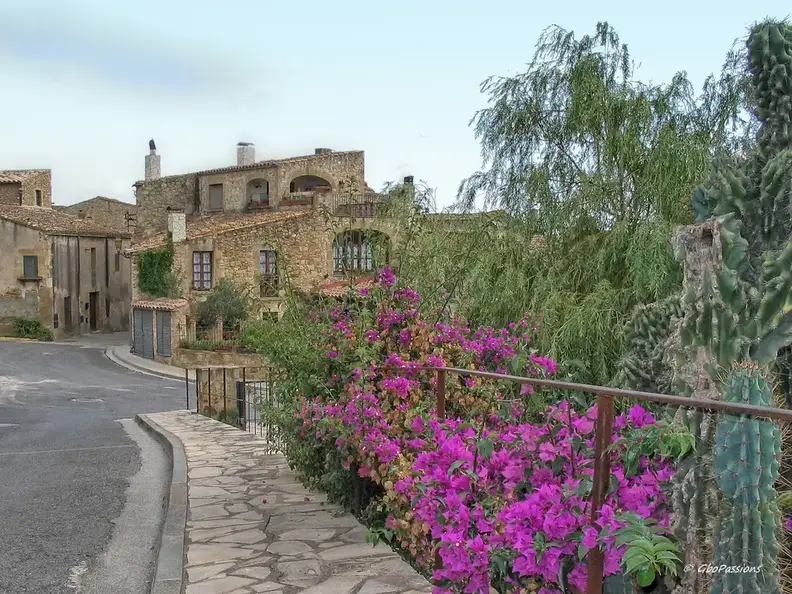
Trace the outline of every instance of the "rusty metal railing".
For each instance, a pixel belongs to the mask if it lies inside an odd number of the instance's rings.
[[[598,413],[595,428],[594,476],[591,497],[591,523],[595,521],[606,496],[610,480],[610,459],[606,452],[612,440],[615,413],[614,398],[624,398],[707,411],[741,414],[782,421],[792,421],[792,410],[707,400],[567,382],[517,376],[458,368],[418,367],[417,370],[435,372],[437,380],[435,390],[437,417],[444,420],[446,414],[446,380],[448,374],[472,376],[549,388],[593,394],[597,396]],[[589,551],[586,594],[602,594],[603,588],[604,553],[600,547]],[[439,556],[435,562],[438,569]]]

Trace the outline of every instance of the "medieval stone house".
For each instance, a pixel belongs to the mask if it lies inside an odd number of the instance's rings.
[[[94,331],[122,331],[128,329],[129,321],[130,270],[128,260],[121,255],[129,245],[131,234],[107,229],[91,221],[77,218],[51,207],[51,172],[47,170],[28,171],[0,171],[0,334],[12,334],[15,319],[35,318],[57,338]]]
[[[282,285],[286,276],[293,287],[306,292],[319,291],[336,292],[346,279],[371,276],[378,265],[398,255],[388,247],[395,241],[394,232],[374,216],[382,199],[366,185],[363,151],[334,152],[328,149],[316,149],[314,154],[286,159],[256,161],[253,145],[238,144],[236,165],[194,173],[160,177],[160,158],[152,142],[145,160],[145,180],[136,182],[137,226],[131,250],[132,264],[133,352],[145,357],[169,362],[196,303],[206,298],[223,278],[253,289],[259,309],[255,315],[276,316],[282,311]],[[140,257],[144,252],[164,248],[169,242],[173,249],[173,268],[178,276],[178,297],[155,298],[141,290],[138,276]]]
[[[91,221],[103,229],[126,233],[134,232],[136,205],[103,196],[93,198],[66,206],[52,206],[56,209],[83,220]]]

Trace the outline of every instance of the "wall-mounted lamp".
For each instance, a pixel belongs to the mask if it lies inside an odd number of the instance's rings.
[[[122,251],[122,240],[120,239],[116,239],[114,243],[115,243],[116,252],[123,257],[128,259],[132,256],[123,252]]]

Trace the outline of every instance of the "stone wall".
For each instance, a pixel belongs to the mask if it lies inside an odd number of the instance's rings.
[[[50,270],[50,247],[46,235],[24,226],[0,219],[0,334],[11,334],[13,330],[13,322],[15,318],[24,317],[39,319],[45,327],[52,328],[52,280]],[[21,280],[23,276],[23,259],[25,255],[38,256],[38,280]]]
[[[348,184],[351,179],[358,187],[358,191],[362,191],[365,185],[364,151],[350,151],[352,152],[329,153],[312,156],[306,159],[284,160],[278,164],[278,187],[280,191],[279,196],[288,193],[290,182],[299,176],[308,175],[320,177],[328,181],[333,191],[343,192],[343,188],[339,188],[339,181]]]
[[[230,212],[244,212],[247,208],[249,194],[248,185],[255,180],[266,180],[269,185],[269,204],[274,207],[278,204],[277,170],[273,167],[259,169],[227,172],[200,176],[200,212],[208,214],[222,211],[216,211],[211,208],[209,186],[216,184],[223,184],[223,211]]]
[[[86,333],[93,331],[113,332],[129,330],[131,279],[130,260],[116,254],[114,239],[109,238],[52,236],[53,283],[55,302],[54,312],[57,325],[54,330],[57,337]],[[67,297],[71,299],[71,327],[66,326],[67,316],[66,311]],[[94,304],[97,311],[91,312],[91,293],[96,293]],[[129,239],[123,239],[122,250],[129,247]],[[95,250],[95,269],[92,269],[92,250]],[[94,315],[95,325],[90,324]]]
[[[75,204],[61,207],[61,209],[71,215],[91,220],[107,230],[118,230],[124,232],[133,231],[128,226],[126,218],[127,213],[134,215],[137,209],[136,205],[104,197],[98,197]]]
[[[41,207],[52,208],[51,171],[45,169],[39,173],[31,174],[26,175],[22,183],[22,204],[29,206],[36,206],[36,190],[42,191]]]
[[[198,198],[198,174],[187,174],[183,175],[163,177],[157,180],[136,183],[136,196],[137,216],[135,234],[138,237],[148,236],[157,232],[163,232],[167,230],[167,207],[184,209],[185,214],[189,216],[195,212]]]
[[[264,359],[257,354],[192,350],[179,348],[174,351],[172,364],[188,369],[197,369],[197,387],[199,410],[206,413],[210,411],[216,412],[237,407],[237,382],[244,380],[260,380],[268,377],[270,371]]]
[[[20,199],[19,192],[21,187],[21,183],[15,182],[10,183],[0,183],[0,204],[11,205],[20,205]]]

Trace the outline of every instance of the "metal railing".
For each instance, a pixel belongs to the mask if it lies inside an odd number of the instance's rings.
[[[484,378],[499,381],[596,395],[598,411],[595,427],[594,477],[591,493],[591,523],[595,522],[598,513],[607,497],[611,473],[610,458],[606,453],[612,442],[615,413],[614,399],[620,398],[712,412],[746,415],[786,422],[792,421],[792,410],[693,398],[558,381],[457,368],[419,367],[413,371],[434,373],[436,377],[434,392],[437,418],[446,419],[446,382],[449,374]],[[214,404],[222,402],[225,411],[228,403],[227,377],[230,370],[238,376],[234,398],[239,414],[239,427],[264,438],[273,452],[283,452],[283,439],[278,427],[269,421],[267,415],[262,415],[262,409],[279,407],[274,389],[277,376],[272,368],[264,379],[249,379],[247,367],[206,367],[195,369],[197,405],[197,412],[204,414],[218,411],[213,404],[211,373],[222,373],[224,390],[221,397],[215,388]],[[602,594],[604,579],[604,551],[598,547],[588,552],[588,573],[586,594]],[[202,411],[201,380],[205,373],[207,378],[209,411]],[[355,489],[353,508],[360,505],[360,484]],[[189,409],[189,382],[187,369],[185,375]],[[435,569],[440,569],[440,557],[435,555]]]
[[[272,411],[280,405],[275,396],[276,370],[272,368],[253,368],[233,366],[206,366],[185,370],[185,378],[188,410],[190,410],[189,374],[191,370],[195,373],[196,412],[236,426],[268,441],[267,453],[282,452],[284,448],[281,432],[267,414],[261,414],[266,410]]]
[[[327,198],[327,203],[331,213],[335,216],[357,218],[372,218],[382,214],[387,203],[382,196],[375,194],[363,194],[343,195],[335,193]]]
[[[706,411],[746,415],[781,421],[792,421],[792,410],[752,405],[706,400],[574,383],[554,380],[547,380],[457,368],[420,367],[419,370],[436,373],[435,395],[437,416],[441,419],[446,418],[446,382],[448,374],[479,377],[522,384],[597,395],[598,412],[595,427],[594,475],[591,496],[591,521],[593,525],[606,498],[610,480],[610,458],[606,453],[612,441],[615,413],[614,398],[623,398]],[[604,551],[600,548],[589,550],[586,594],[602,594],[604,579]],[[435,559],[435,569],[439,568],[439,554]]]

